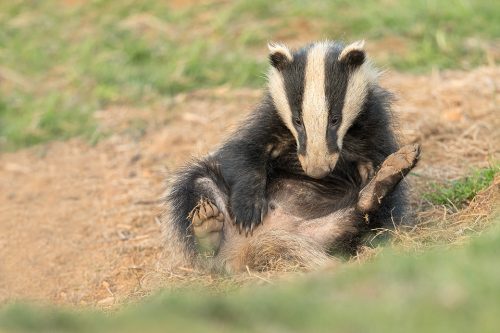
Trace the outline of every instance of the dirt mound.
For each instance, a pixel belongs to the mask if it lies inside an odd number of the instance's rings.
[[[194,155],[204,154],[213,148],[259,98],[260,91],[219,88],[176,96],[165,105],[148,109],[113,108],[95,114],[103,129],[115,134],[92,146],[78,139],[50,144],[0,155],[0,290],[0,301],[24,298],[75,305],[84,304],[110,305],[148,289],[144,284],[150,274],[156,271],[161,247],[159,226],[157,217],[161,209],[158,200],[164,189],[164,182],[171,171]],[[500,126],[498,89],[500,82],[500,67],[485,67],[469,72],[446,72],[420,76],[390,73],[382,81],[398,98],[394,108],[400,119],[400,131],[404,143],[422,142],[422,157],[416,173],[419,177],[409,177],[416,185],[414,195],[430,181],[455,178],[463,174],[473,166],[486,166],[489,161],[499,158]]]

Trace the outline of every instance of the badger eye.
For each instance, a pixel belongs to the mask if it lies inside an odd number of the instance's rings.
[[[303,126],[302,125],[302,119],[301,121],[300,117],[295,117],[293,120],[294,124],[299,127]]]
[[[330,121],[330,125],[333,126],[339,125],[338,124],[340,119],[338,118],[340,117],[332,117]]]

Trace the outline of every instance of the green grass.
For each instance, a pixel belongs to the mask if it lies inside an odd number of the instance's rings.
[[[278,281],[272,286],[249,287],[236,291],[215,294],[198,289],[159,294],[138,305],[133,305],[107,316],[99,312],[77,311],[31,307],[20,305],[9,306],[0,312],[0,331],[47,332],[278,332],[497,332],[500,325],[500,285],[498,281],[500,266],[496,264],[500,247],[500,229],[498,225],[465,246],[458,248],[430,250],[418,256],[398,252],[393,248],[386,248],[371,262],[360,265],[343,266],[336,272],[324,272],[307,275],[290,282]]]
[[[477,193],[490,185],[495,177],[500,171],[500,164],[496,163],[487,168],[474,170],[470,175],[460,179],[443,184],[435,183],[431,185],[433,189],[429,192],[423,194],[423,198],[436,205],[441,205],[450,206],[456,208],[460,208],[474,198]]]
[[[0,2],[0,150],[9,150],[55,139],[63,139],[78,135],[94,138],[101,135],[92,114],[111,105],[162,107],[166,98],[180,92],[221,85],[261,87],[264,82],[263,74],[266,66],[266,41],[279,39],[292,40],[299,34],[314,40],[326,38],[350,40],[361,38],[387,49],[387,58],[381,58],[381,65],[403,70],[424,71],[434,67],[443,68],[455,67],[469,68],[486,62],[487,46],[498,40],[500,29],[496,16],[500,9],[499,1],[479,0],[404,1],[383,0],[378,2],[357,0],[343,1],[244,1],[216,2],[178,9],[172,8],[164,1],[106,1],[102,0],[84,1],[82,5],[66,5],[64,0],[32,1],[13,0]],[[403,46],[395,50],[383,41],[398,37]]]

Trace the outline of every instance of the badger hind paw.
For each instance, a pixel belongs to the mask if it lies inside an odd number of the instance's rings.
[[[191,212],[188,217],[191,221],[191,226],[195,239],[195,243],[200,254],[207,257],[214,256],[219,248],[222,238],[222,234],[224,222],[224,215],[215,205],[206,199],[202,199]]]
[[[418,161],[420,154],[420,147],[417,143],[413,145],[406,145],[396,152],[388,156],[369,183],[361,190],[359,194],[357,208],[362,212],[368,213],[377,209],[380,205],[383,198],[392,191],[407,174],[411,171]]]

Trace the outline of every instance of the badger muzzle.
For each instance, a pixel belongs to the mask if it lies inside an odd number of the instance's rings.
[[[299,155],[299,160],[301,164],[303,170],[308,176],[316,179],[320,179],[326,177],[335,167],[339,157],[338,152],[333,154],[325,154],[317,155],[313,154]]]

